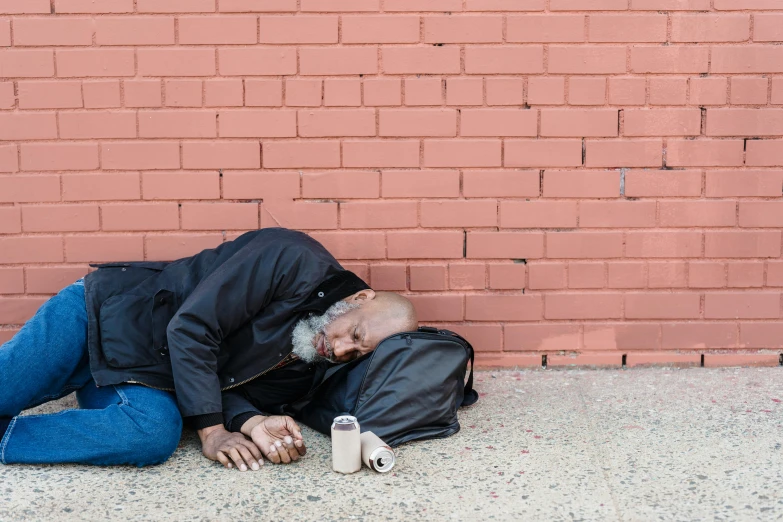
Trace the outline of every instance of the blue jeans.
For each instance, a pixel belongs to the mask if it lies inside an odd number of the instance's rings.
[[[183,422],[173,393],[132,384],[98,387],[91,376],[87,351],[87,315],[85,302],[84,283],[80,280],[64,289],[57,295],[45,303],[14,337],[0,347],[0,417],[11,418],[5,434],[0,441],[0,460],[3,464],[18,463],[76,463],[100,465],[130,464],[140,466],[161,463],[168,459],[178,446]],[[24,410],[67,395],[75,390],[80,408],[52,414],[17,416]]]

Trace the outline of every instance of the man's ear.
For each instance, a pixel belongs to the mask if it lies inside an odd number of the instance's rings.
[[[366,289],[358,292],[344,299],[345,302],[360,304],[364,302],[374,300],[377,294],[374,290],[370,289]]]

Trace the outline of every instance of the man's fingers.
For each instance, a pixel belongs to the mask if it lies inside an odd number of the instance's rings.
[[[243,443],[250,452],[255,460],[263,464],[263,456],[261,452],[253,441],[249,440],[244,440]]]
[[[294,445],[298,452],[300,456],[304,456],[306,453],[306,446],[303,440],[294,440]]]
[[[240,454],[236,446],[234,446],[228,451],[229,455],[238,469],[242,471],[247,471],[248,467]]]
[[[294,439],[290,436],[286,435],[283,440],[283,449],[287,452],[289,456],[292,461],[297,461],[300,457],[298,450],[294,444]]]
[[[218,461],[227,468],[228,468],[232,467],[230,462],[228,458],[223,452],[219,451],[218,451],[216,455]]]
[[[300,428],[296,422],[292,418],[287,416],[286,419],[286,427],[294,436],[294,438],[301,440],[303,439]]]
[[[289,454],[287,449],[282,442],[278,440],[274,443],[277,449],[279,455],[282,462],[283,463],[287,464],[291,462],[291,458]]]
[[[252,454],[248,448],[244,445],[237,445],[237,449],[249,468],[253,470],[259,470],[259,465],[256,458]]]
[[[273,442],[269,447],[265,449],[267,458],[273,463],[277,464],[281,463],[281,458],[276,447]]]

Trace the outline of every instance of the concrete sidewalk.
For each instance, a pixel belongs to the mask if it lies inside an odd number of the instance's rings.
[[[434,520],[783,520],[783,368],[723,369],[592,370],[479,372],[476,381],[482,400],[459,414],[463,430],[449,439],[414,443],[398,448],[398,465],[390,475],[379,475],[366,470],[346,477],[331,472],[329,440],[309,430],[305,433],[311,451],[302,462],[289,466],[266,465],[258,472],[227,471],[201,457],[195,435],[187,431],[173,459],[161,466],[143,469],[70,466],[0,466],[0,520],[226,520]]]

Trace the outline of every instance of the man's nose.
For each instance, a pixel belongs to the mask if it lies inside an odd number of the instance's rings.
[[[343,355],[346,351],[345,347],[345,343],[340,339],[335,339],[333,343],[333,351],[334,355],[339,356]]]

